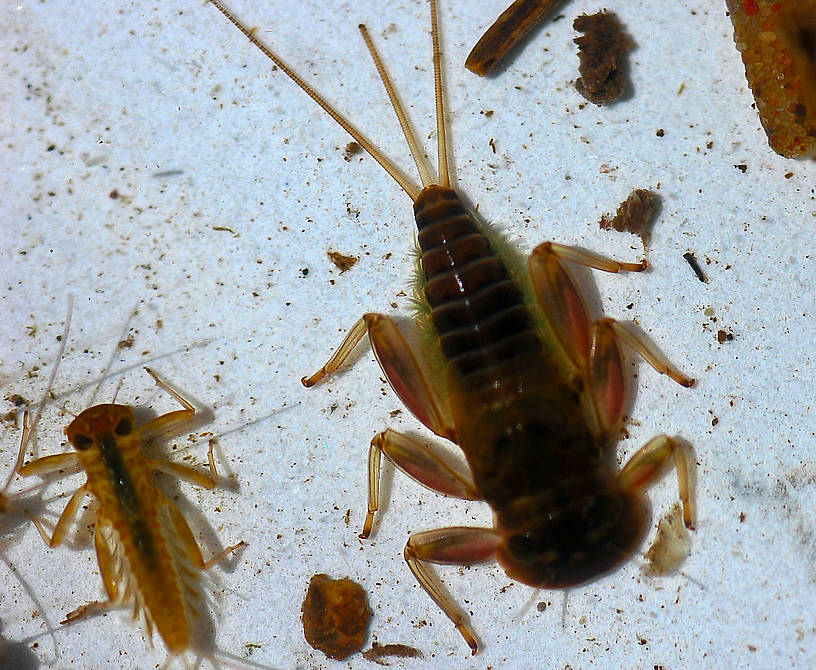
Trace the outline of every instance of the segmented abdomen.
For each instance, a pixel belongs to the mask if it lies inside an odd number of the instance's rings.
[[[422,266],[426,281],[425,292],[443,353],[469,386],[477,387],[506,381],[515,361],[522,354],[542,351],[531,318],[520,291],[511,281],[507,270],[462,204],[455,190],[439,186],[431,186],[424,189],[414,204]]]
[[[100,569],[110,571],[107,577],[114,579],[118,590],[117,600],[134,603],[134,619],[141,613],[145,614],[149,633],[152,626],[158,630],[169,651],[179,655],[190,645],[190,616],[199,599],[197,594],[191,592],[180,570],[186,568],[190,560],[184,554],[183,542],[174,541],[179,532],[167,507],[172,505],[155,486],[151,467],[140,451],[139,444],[132,442],[107,451],[108,457],[84,465],[92,491],[100,506],[96,542],[103,541],[112,560],[106,567],[100,554]],[[116,453],[121,466],[116,477],[112,477],[110,453]],[[98,442],[112,441],[112,436],[102,436]]]

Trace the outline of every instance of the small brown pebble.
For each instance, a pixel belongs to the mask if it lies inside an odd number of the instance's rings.
[[[580,15],[573,23],[573,27],[584,35],[573,40],[579,47],[579,72],[581,76],[575,83],[576,89],[588,100],[599,106],[605,103],[617,101],[622,97],[627,82],[622,69],[625,65],[626,55],[635,45],[626,33],[618,17],[613,13],[602,11],[592,15]]]
[[[361,649],[365,640],[368,624],[372,614],[367,602],[366,594],[363,588],[349,578],[335,580],[324,574],[316,574],[311,578],[305,599],[302,606],[302,620],[305,640],[314,648],[324,653],[327,657],[337,660],[342,660]]]

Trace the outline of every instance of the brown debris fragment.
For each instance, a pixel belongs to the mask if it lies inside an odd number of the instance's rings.
[[[724,330],[720,329],[717,333],[717,340],[720,345],[728,341],[733,341],[734,337],[733,334]]]
[[[340,270],[341,274],[354,266],[359,261],[359,257],[345,255],[339,252],[333,251],[327,251],[327,255],[334,265]]]
[[[368,624],[372,614],[367,602],[366,594],[363,588],[349,578],[335,580],[324,574],[316,574],[311,578],[305,599],[302,606],[302,620],[305,640],[314,648],[324,653],[327,657],[337,660],[342,660],[361,649],[365,640]]]
[[[135,337],[133,334],[129,334],[127,338],[122,340],[117,343],[117,349],[128,349],[133,347],[135,341]]]
[[[4,397],[6,398],[3,398],[17,407],[26,406],[30,404],[30,401],[21,395],[17,394],[11,394]]]
[[[635,189],[618,208],[614,217],[610,219],[607,215],[602,218],[598,226],[603,230],[613,229],[619,232],[627,232],[641,236],[645,246],[647,241],[653,217],[659,202],[659,196],[653,191],[646,189]]]
[[[496,20],[480,38],[467,57],[465,67],[477,75],[484,76],[494,68],[514,46],[518,44],[531,30],[548,16],[560,5],[563,0],[515,0]]]
[[[602,11],[592,15],[580,15],[573,23],[573,27],[584,35],[573,40],[579,47],[579,72],[582,76],[575,81],[576,90],[588,100],[599,106],[606,103],[617,101],[622,97],[626,84],[626,79],[622,69],[625,65],[626,54],[634,47],[634,43],[626,33],[618,17],[613,13]]]
[[[17,412],[12,410],[7,413],[0,418],[0,422],[8,425],[7,427],[12,430],[16,430],[18,427],[18,416]]]
[[[363,152],[363,148],[359,143],[355,141],[350,141],[346,146],[344,150],[344,159],[346,162],[350,162],[353,156],[357,155]]]
[[[644,556],[648,563],[641,568],[642,573],[649,576],[664,575],[674,572],[679,565],[690,553],[690,537],[683,520],[683,511],[681,503],[675,503],[666,515],[662,518],[658,524],[657,534],[653,543]]]
[[[772,3],[765,0],[725,0],[734,26],[735,43],[741,53],[749,85],[753,92],[761,122],[773,150],[785,157],[816,157],[816,0],[778,0]]]
[[[375,641],[370,649],[362,652],[362,657],[369,661],[372,661],[381,665],[387,666],[390,664],[381,659],[389,657],[406,658],[423,658],[422,652],[414,647],[402,644],[386,644],[382,645]]]

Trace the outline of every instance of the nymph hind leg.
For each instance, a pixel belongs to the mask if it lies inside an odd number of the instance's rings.
[[[395,322],[387,316],[368,312],[353,326],[340,346],[325,365],[313,375],[301,379],[304,386],[311,387],[324,377],[332,374],[341,366],[364,335],[368,334],[374,354],[389,384],[403,403],[415,417],[437,435],[455,442],[455,432],[449,406],[442,400],[443,395],[433,388],[428,379],[427,367],[420,362],[397,328]]]
[[[467,465],[460,459],[455,459],[449,451],[434,443],[427,443],[388,428],[373,438],[370,445],[368,467],[368,509],[361,538],[368,537],[372,528],[374,516],[379,508],[379,487],[381,460],[382,453],[397,467],[414,480],[432,490],[444,495],[469,500],[481,500],[482,498],[472,478]]]
[[[61,624],[69,624],[92,615],[100,614],[113,608],[120,598],[120,587],[125,586],[122,582],[122,573],[117,567],[117,562],[111,550],[110,543],[105,534],[111,532],[111,526],[98,519],[94,535],[94,541],[100,573],[108,599],[107,601],[93,601],[79,607],[67,614]]]
[[[63,541],[67,533],[78,514],[84,497],[91,494],[90,489],[87,482],[75,491],[62,513],[50,537],[48,532],[41,520],[35,517],[31,519],[46,545],[51,548],[59,546]],[[34,474],[39,474],[38,465],[49,465],[40,462],[53,457],[45,457],[36,460],[20,469],[20,474],[25,477]],[[26,471],[27,466],[32,466],[32,471]],[[56,460],[51,464],[60,462]],[[67,456],[75,454],[63,454]]]
[[[215,442],[211,440],[208,452],[209,475],[205,474],[188,466],[164,459],[160,458],[149,458],[150,466],[154,469],[207,489],[215,488],[218,484],[218,474],[215,462],[214,453]]]
[[[17,461],[14,469],[24,478],[35,475],[45,477],[53,473],[58,473],[79,468],[79,462],[77,454],[73,452],[52,455],[38,458],[24,465],[26,447],[30,439],[32,428],[29,424],[29,413],[25,412],[23,419],[23,428]],[[67,531],[77,514],[84,496],[91,493],[86,483],[73,494],[50,537],[40,518],[31,517],[32,522],[46,545],[53,548],[62,542]]]
[[[538,246],[529,259],[530,274],[537,297],[547,322],[565,355],[574,368],[579,385],[587,390],[592,400],[591,409],[598,434],[607,437],[621,429],[624,407],[625,389],[622,358],[618,343],[623,342],[639,355],[656,370],[686,387],[693,385],[694,381],[681,373],[654,345],[628,325],[606,318],[591,322],[584,299],[564,261],[579,263],[592,268],[610,272],[645,270],[645,263],[621,263],[584,251],[548,242]]]
[[[468,617],[447,592],[436,572],[429,564],[460,565],[467,565],[493,560],[501,543],[501,537],[495,530],[488,528],[460,527],[447,527],[411,534],[404,550],[404,557],[412,573],[422,587],[452,622],[463,637],[475,656],[478,650],[475,634],[469,623]]]
[[[562,261],[567,260],[605,271],[639,270],[645,267],[638,264],[622,264],[589,253],[546,242],[535,249],[529,263],[532,280],[543,311],[566,355],[574,366],[591,400],[589,411],[595,424],[595,430],[601,438],[608,438],[620,430],[623,420],[625,394],[625,378],[619,343],[623,342],[639,355],[657,371],[670,377],[682,386],[691,387],[695,380],[685,376],[648,340],[626,324],[607,318],[590,323],[587,308],[574,280]],[[686,526],[692,528],[694,509],[689,492],[687,461],[682,443],[668,436],[662,435],[651,440],[634,455],[620,473],[619,481],[623,488],[640,491],[654,481],[670,459],[674,458]]]
[[[229,554],[246,545],[243,540],[222,550],[205,562],[202,555],[201,550],[186,520],[173,502],[168,500],[163,495],[162,509],[166,516],[166,521],[173,525],[175,532],[168,533],[178,540],[182,549],[190,562],[199,570],[206,571],[221,561]]]
[[[391,318],[378,314],[369,313],[364,315],[352,328],[337,351],[317,373],[302,380],[305,386],[310,387],[339,368],[364,335],[368,334],[375,355],[388,382],[398,396],[415,417],[436,434],[455,442],[455,433],[449,405],[441,399],[446,395],[444,390],[434,388],[430,382],[427,367],[413,352]],[[372,528],[374,516],[379,507],[379,486],[381,459],[383,454],[400,469],[416,481],[430,489],[445,495],[472,500],[481,499],[466,464],[455,458],[441,446],[425,442],[389,429],[374,437],[370,445],[368,465],[368,510],[360,537],[368,537]]]
[[[660,435],[651,440],[633,455],[618,474],[618,482],[622,488],[635,492],[641,491],[654,482],[664,470],[669,461],[673,458],[677,474],[679,493],[684,513],[684,523],[689,529],[693,529],[696,516],[696,509],[690,494],[688,467],[685,447],[681,442],[666,435]]]

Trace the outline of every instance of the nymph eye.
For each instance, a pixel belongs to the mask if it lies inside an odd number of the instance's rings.
[[[72,445],[78,450],[83,451],[88,449],[93,443],[93,439],[85,435],[80,433],[76,433],[71,441]]]
[[[124,418],[119,421],[114,429],[114,433],[119,436],[126,436],[130,434],[133,430],[133,426],[132,421],[128,418]]]

